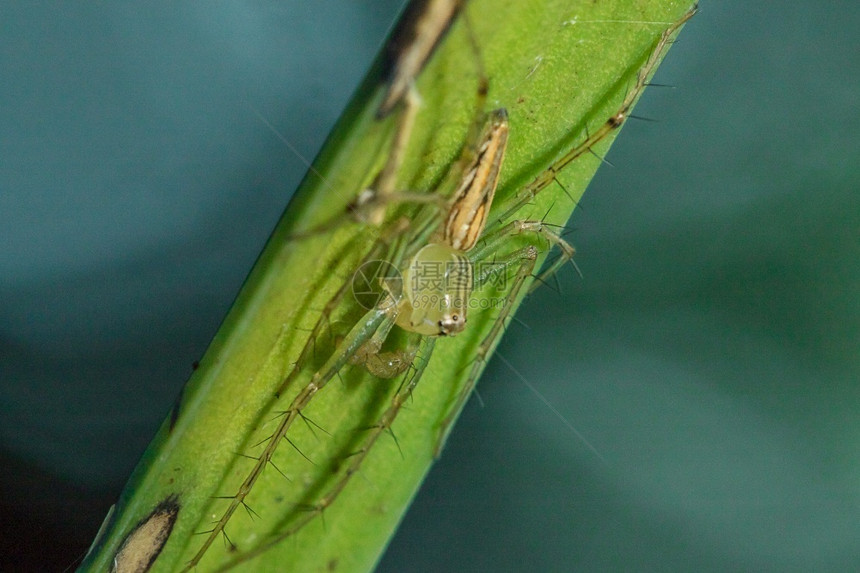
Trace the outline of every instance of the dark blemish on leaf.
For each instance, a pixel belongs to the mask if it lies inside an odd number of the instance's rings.
[[[175,427],[178,420],[180,414],[181,404],[184,394],[184,385],[179,394],[173,404],[170,412],[169,419],[168,434],[172,433]]]
[[[146,573],[151,568],[168,539],[177,518],[180,507],[177,496],[171,496],[163,501],[127,535],[122,545],[114,558],[111,569],[112,573]]]

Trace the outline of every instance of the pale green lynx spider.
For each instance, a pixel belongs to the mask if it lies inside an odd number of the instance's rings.
[[[527,186],[491,211],[496,185],[503,166],[509,128],[506,110],[498,108],[477,121],[461,158],[450,167],[458,182],[448,198],[432,192],[422,199],[410,193],[368,191],[353,207],[353,214],[366,221],[380,218],[390,204],[414,204],[411,217],[396,216],[376,231],[379,236],[358,266],[381,260],[400,273],[386,273],[373,279],[378,287],[375,303],[353,324],[289,404],[252,467],[211,530],[204,532],[205,540],[184,570],[193,569],[224,530],[236,510],[241,506],[296,420],[307,420],[303,412],[317,394],[347,365],[359,365],[380,379],[404,375],[387,408],[364,436],[359,446],[338,469],[338,475],[306,513],[293,519],[283,530],[264,538],[253,548],[242,548],[226,569],[262,553],[298,531],[332,504],[356,474],[379,437],[388,430],[421,379],[438,337],[453,336],[467,328],[468,311],[485,285],[502,277],[508,280],[498,298],[498,316],[478,347],[466,383],[439,429],[437,450],[441,447],[456,415],[469,396],[527,281],[532,276],[539,253],[557,246],[562,253],[538,278],[549,277],[574,256],[574,249],[543,221],[514,219],[517,213],[544,189],[553,184],[558,173],[622,125],[677,29],[692,16],[692,11],[665,31],[616,112],[580,143],[565,153]],[[352,284],[346,280],[322,310],[296,362],[281,384],[279,394],[291,388],[314,358],[318,341],[330,328],[329,318],[346,300]],[[408,141],[409,125],[418,109],[410,94],[402,101],[400,125],[395,139]],[[394,348],[382,347],[398,329],[406,343]],[[396,172],[398,152],[383,169]]]

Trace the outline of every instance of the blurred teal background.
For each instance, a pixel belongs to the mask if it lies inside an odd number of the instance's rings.
[[[654,80],[677,88],[648,90],[636,113],[660,121],[629,123],[572,220],[582,280],[569,270],[561,273],[562,295],[545,288],[527,301],[478,387],[485,407],[472,400],[383,561],[380,571],[608,571],[843,571],[860,569],[860,249],[859,6],[849,2],[780,2],[778,12],[746,2],[705,2]],[[62,570],[80,556],[218,325],[306,167],[256,118],[256,109],[311,159],[383,40],[400,2],[262,1],[225,3],[6,3],[0,9],[0,457],[0,570]],[[598,458],[519,378],[523,377],[600,452]]]

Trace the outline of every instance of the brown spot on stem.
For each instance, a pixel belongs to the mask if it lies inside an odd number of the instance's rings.
[[[128,535],[113,560],[112,573],[145,573],[150,570],[165,544],[171,532],[177,518],[180,507],[175,496],[171,496],[159,504],[147,517],[140,521]]]

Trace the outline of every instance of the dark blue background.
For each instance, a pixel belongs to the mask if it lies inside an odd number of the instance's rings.
[[[636,112],[660,123],[629,123],[577,212],[572,236],[584,278],[562,272],[562,297],[546,289],[531,298],[518,316],[528,327],[513,325],[479,387],[486,407],[469,406],[380,567],[384,571],[471,570],[847,570],[860,565],[860,428],[858,380],[860,220],[856,32],[860,27],[860,10],[855,3],[780,2],[778,13],[745,2],[706,2],[655,80],[678,87],[648,91]],[[214,332],[306,167],[256,116],[257,109],[307,158],[312,158],[381,43],[399,2],[322,2],[144,3],[5,3],[0,10],[0,452],[0,569],[60,570],[81,554]],[[597,458],[514,374],[507,360],[600,452]]]

